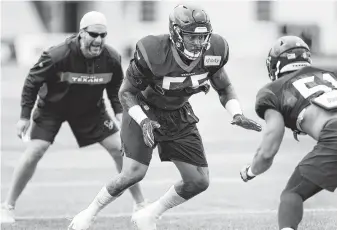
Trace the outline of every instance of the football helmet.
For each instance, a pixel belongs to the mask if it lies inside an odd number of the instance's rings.
[[[270,79],[273,81],[279,78],[283,73],[297,70],[303,67],[311,65],[311,55],[310,50],[307,44],[300,38],[296,36],[283,36],[278,39],[275,43],[270,50],[267,58],[266,63],[267,68]]]
[[[187,58],[191,60],[196,60],[209,45],[210,40],[212,32],[212,28],[208,14],[204,10],[197,8],[183,5],[179,5],[174,8],[169,17],[169,24],[170,38],[177,50]],[[199,42],[191,42],[191,40],[187,41],[183,36],[189,36],[193,39]]]

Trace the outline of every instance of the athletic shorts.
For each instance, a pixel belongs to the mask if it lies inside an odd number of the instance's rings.
[[[53,111],[49,109],[41,108],[35,108],[33,115],[33,121],[31,133],[30,135],[31,139],[37,139],[44,140],[48,142],[53,143],[56,136],[61,126],[64,121],[68,121],[72,131],[80,147],[87,146],[102,141],[106,138],[115,133],[119,131],[118,127],[113,121],[105,109],[100,108],[84,115],[77,117],[72,118]]]
[[[155,141],[158,147],[158,150],[161,161],[178,161],[188,163],[195,166],[206,167],[208,166],[204,151],[203,143],[196,125],[199,120],[193,111],[191,105],[187,102],[180,108],[176,110],[162,110],[148,105],[143,101],[139,101],[143,110],[151,120],[157,121],[162,126],[154,131]],[[127,112],[124,112],[121,130],[122,147],[123,151],[126,156],[148,166],[151,160],[153,149],[148,147],[144,142],[141,128],[130,116]]]
[[[299,164],[299,169],[302,175],[312,182],[325,189],[332,192],[336,189],[337,185],[337,117],[328,121],[325,125],[320,134],[319,139],[316,145],[312,151],[305,156],[303,160]]]
[[[314,183],[301,175],[299,168],[299,166],[297,166],[294,171],[292,175],[288,181],[287,185],[283,192],[284,193],[288,192],[295,193],[301,196],[303,200],[304,201],[313,196],[322,190],[323,188]]]

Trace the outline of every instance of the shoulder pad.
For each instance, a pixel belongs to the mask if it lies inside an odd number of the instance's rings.
[[[165,62],[168,53],[170,49],[171,43],[168,33],[164,35],[160,35],[156,36],[152,35],[147,36],[141,39],[137,42],[137,47],[140,52],[149,66],[149,68],[153,64],[159,65]]]
[[[224,59],[222,60],[228,60],[229,51],[229,47],[227,42],[222,36],[213,33],[211,37],[209,50],[206,51],[206,55],[211,55],[220,56]]]

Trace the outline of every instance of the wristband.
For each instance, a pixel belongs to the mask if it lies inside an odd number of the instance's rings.
[[[130,108],[129,108],[128,112],[131,117],[140,125],[140,124],[144,119],[148,118],[146,114],[143,111],[139,105],[135,105]]]
[[[225,106],[226,110],[232,115],[233,118],[235,116],[233,115],[239,114],[243,114],[241,108],[239,101],[236,99],[232,99],[228,101],[227,102]]]

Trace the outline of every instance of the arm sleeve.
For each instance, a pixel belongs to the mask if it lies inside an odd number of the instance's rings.
[[[126,73],[126,76],[132,85],[137,88],[141,90],[145,90],[150,83],[154,75],[148,66],[142,54],[139,50],[137,46],[134,54],[134,58],[131,61]]]
[[[115,114],[120,113],[123,111],[122,106],[119,100],[118,95],[119,90],[124,77],[123,70],[121,63],[121,56],[119,56],[117,61],[116,58],[113,67],[113,71],[112,69],[113,74],[112,79],[106,86],[107,95],[110,101],[112,109],[113,109]]]
[[[279,111],[278,100],[277,96],[269,89],[265,87],[258,92],[258,93],[256,97],[255,110],[257,114],[260,118],[264,119],[265,111],[268,109],[273,109],[277,111]]]
[[[33,109],[39,90],[44,82],[46,82],[47,78],[51,75],[55,74],[55,67],[51,57],[47,51],[44,51],[39,60],[30,70],[27,77],[26,77],[22,91],[21,100],[21,118],[30,119],[32,109]]]

